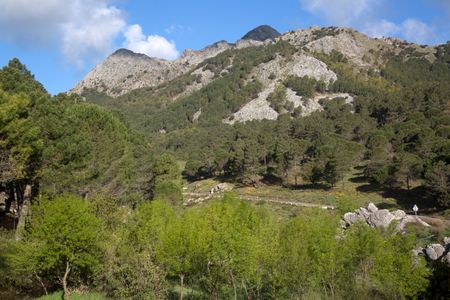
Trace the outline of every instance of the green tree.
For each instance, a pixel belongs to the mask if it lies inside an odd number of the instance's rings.
[[[150,167],[150,178],[147,190],[151,198],[155,198],[155,193],[158,186],[163,190],[163,186],[168,187],[162,182],[167,182],[172,181],[174,185],[180,185],[181,176],[181,172],[175,159],[172,155],[165,153],[155,157]]]
[[[28,97],[24,94],[8,94],[0,89],[0,189],[5,189],[7,194],[5,211],[9,212],[12,201],[17,204],[19,219],[19,230],[23,227],[31,197],[36,180],[36,173],[40,164],[40,154],[43,147],[43,142],[39,128],[35,125],[31,116],[31,103]],[[19,231],[16,238],[20,238]]]
[[[65,299],[69,298],[68,286],[72,283],[81,282],[87,283],[93,279],[93,274],[99,265],[101,255],[98,241],[100,224],[88,202],[74,196],[63,196],[52,200],[42,198],[32,206],[32,216],[29,221],[29,225],[24,240],[16,245],[18,253],[13,253],[11,258],[16,269],[36,274],[36,278],[42,278],[41,285],[45,281],[53,285],[63,286]]]
[[[427,186],[433,193],[437,198],[439,203],[443,206],[450,206],[450,165],[449,165],[442,161],[438,161],[426,172],[425,177]]]

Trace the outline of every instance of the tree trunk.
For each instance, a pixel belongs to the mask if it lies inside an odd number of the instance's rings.
[[[180,275],[179,278],[180,276],[180,295],[179,299],[182,300],[183,298],[183,289],[184,275]]]
[[[213,300],[217,300],[218,298],[218,292],[216,287],[213,287],[211,292],[210,299]]]
[[[45,293],[45,295],[48,295],[48,292],[44,283],[42,280],[42,279],[35,271],[35,275],[43,289]]]
[[[15,232],[15,240],[18,241],[22,239],[22,233],[24,229],[27,216],[29,211],[29,207],[31,203],[31,185],[27,184],[23,193],[21,197],[23,200],[22,205],[21,203],[20,209],[18,206],[18,223]],[[20,191],[20,189],[17,190]]]
[[[233,274],[231,270],[230,273],[230,274],[232,281],[234,292],[234,300],[238,299],[237,298],[237,293],[235,280]]]
[[[70,298],[68,289],[67,284],[67,278],[71,269],[68,261],[66,261],[66,268],[65,273],[63,277],[62,282],[64,293],[65,294],[63,296],[64,300],[69,300]]]

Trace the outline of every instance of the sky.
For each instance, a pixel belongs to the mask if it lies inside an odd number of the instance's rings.
[[[411,42],[434,45],[450,41],[450,0],[258,0],[72,0],[0,0],[0,66],[6,65],[10,59],[17,57],[26,65],[51,94],[68,91],[94,67],[118,48],[125,48],[154,57],[164,58],[170,60],[177,59],[186,48],[198,50],[221,39],[233,43],[254,27],[265,24],[272,26],[280,32],[307,28],[314,25],[352,27],[372,37],[392,36],[401,38]]]

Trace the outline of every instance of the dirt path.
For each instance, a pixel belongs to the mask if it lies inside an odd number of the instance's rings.
[[[240,194],[238,194],[239,198],[246,201],[257,202],[261,202],[274,203],[284,205],[288,205],[300,207],[316,207],[326,209],[335,209],[336,207],[331,205],[327,205],[294,201],[286,199],[277,199],[265,197],[252,196]],[[214,196],[219,194],[199,193],[183,193],[183,195],[186,199],[184,205],[187,206],[195,204],[198,204],[210,199]]]
[[[302,202],[294,201],[286,199],[265,197],[253,196],[242,194],[237,194],[239,197],[241,199],[252,202],[262,202],[279,204],[284,205],[289,205],[299,207],[315,207],[325,209],[335,209],[336,207],[332,205],[328,205]],[[210,199],[214,197],[212,196],[223,195],[220,193],[213,194],[207,193],[182,193],[186,199],[184,205],[187,206],[198,204]],[[434,227],[442,227],[440,228],[450,227],[450,221],[443,218],[440,218],[422,215],[417,215],[421,220],[429,224]]]

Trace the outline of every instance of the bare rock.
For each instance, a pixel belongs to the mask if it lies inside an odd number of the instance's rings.
[[[392,214],[394,215],[394,219],[396,220],[400,220],[404,218],[406,215],[406,213],[402,210],[395,210],[397,211],[393,211]]]
[[[236,122],[244,122],[252,120],[260,120],[265,119],[272,120],[276,120],[279,114],[272,108],[270,106],[269,102],[266,100],[269,94],[273,92],[275,87],[273,83],[265,90],[260,93],[257,98],[252,100],[243,106],[240,110],[233,114],[233,118],[230,118],[223,120],[224,123],[229,124],[233,124]]]
[[[444,254],[445,250],[443,246],[439,244],[431,244],[426,247],[425,252],[428,258],[433,261],[438,259]]]
[[[382,209],[377,211],[376,211],[371,214],[370,215],[368,219],[368,224],[372,227],[382,227],[387,228],[390,224],[394,219],[394,215],[391,213],[386,209]]]
[[[356,213],[361,216],[366,220],[369,218],[370,214],[370,212],[365,208],[361,208],[363,207],[356,209]]]
[[[200,108],[197,112],[196,111],[192,117],[192,120],[193,122],[197,122],[202,113],[202,109]]]
[[[115,97],[122,95],[132,90],[147,87],[155,87],[171,80],[191,70],[198,64],[208,58],[213,57],[233,46],[224,41],[220,41],[198,51],[188,50],[184,51],[181,57],[173,61],[149,57],[143,54],[135,53],[126,49],[120,49],[115,52],[86,75],[84,79],[77,84],[70,92],[80,94],[87,90],[95,90],[99,92],[103,92],[110,96]]]
[[[349,212],[344,214],[343,219],[346,223],[346,224],[350,225],[354,224],[359,221],[366,222],[365,218],[362,216],[356,213],[352,212]]]
[[[450,245],[450,237],[444,237],[444,239],[443,240],[445,245]]]
[[[378,211],[378,209],[373,203],[369,203],[367,209],[369,212],[374,213]]]
[[[220,183],[216,185],[211,189],[210,194],[213,194],[219,192],[224,192],[232,190],[232,186],[226,183]]]

